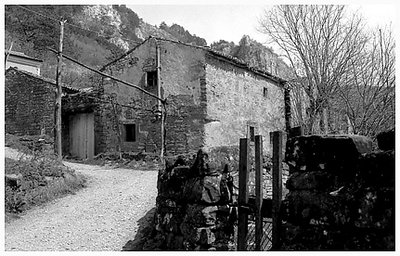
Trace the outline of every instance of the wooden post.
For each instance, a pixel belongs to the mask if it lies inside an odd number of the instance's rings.
[[[11,54],[12,49],[13,45],[13,41],[12,41],[9,49],[7,53],[6,52],[5,61],[5,68],[8,69],[6,67],[9,55]]]
[[[62,111],[61,107],[62,101],[62,92],[61,79],[62,57],[63,44],[64,28],[64,24],[66,21],[67,20],[61,21],[60,22],[60,35],[59,44],[58,59],[56,75],[57,92],[55,108],[56,114],[56,119],[55,117],[56,125],[56,151],[58,158],[58,160],[62,161],[62,133],[61,126],[62,118],[61,120]]]
[[[161,132],[161,143],[160,158],[163,165],[165,164],[164,160],[165,150],[165,108],[164,103],[160,100],[158,100],[158,108],[161,112],[161,128],[160,126]],[[160,73],[161,69],[160,54],[160,48],[157,41],[156,42],[156,56],[157,64],[156,62],[157,68],[157,95],[161,100],[161,88]]]
[[[273,157],[273,170],[272,174],[273,188],[273,194],[272,217],[273,224],[272,229],[272,249],[276,250],[279,248],[280,234],[281,224],[280,213],[279,215],[280,210],[282,194],[282,151],[283,131],[277,131],[272,133]]]
[[[245,208],[240,207],[248,203],[248,187],[249,155],[249,139],[243,137],[240,141],[240,146],[239,169],[239,195],[238,199],[239,207],[238,226],[237,245],[237,250],[244,251],[247,247],[247,243],[246,239],[248,231],[248,213]]]
[[[262,135],[256,135],[255,138],[255,188],[256,198],[255,233],[255,251],[261,251],[261,244],[263,233],[263,219],[261,211],[262,207],[263,199],[263,174],[262,170],[263,156],[263,152]]]

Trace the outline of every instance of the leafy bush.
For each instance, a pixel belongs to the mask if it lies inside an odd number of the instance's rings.
[[[33,157],[29,159],[21,160],[17,161],[12,159],[6,158],[5,169],[6,174],[15,174],[18,180],[16,184],[12,185],[6,182],[5,191],[5,207],[6,213],[19,213],[28,209],[35,205],[39,205],[66,194],[71,193],[84,186],[85,180],[83,176],[75,173],[74,170],[64,166],[54,158],[42,156],[40,157]]]

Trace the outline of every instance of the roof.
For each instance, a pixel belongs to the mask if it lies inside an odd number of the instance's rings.
[[[22,74],[30,76],[34,78],[39,79],[45,82],[50,83],[54,85],[57,85],[55,80],[48,78],[43,77],[29,72],[28,71],[20,70],[17,68],[13,67],[9,67],[6,71],[6,74],[12,70],[18,73],[22,73]],[[64,89],[66,89],[66,91],[72,93],[76,93],[81,91],[80,89],[69,86],[65,84],[63,84],[60,86]]]
[[[131,53],[146,42],[151,38],[161,41],[169,42],[187,46],[195,48],[200,49],[207,52],[209,56],[214,57],[219,59],[233,64],[237,66],[245,69],[275,82],[282,85],[286,83],[287,81],[268,72],[263,70],[252,67],[246,62],[230,55],[217,51],[206,46],[199,46],[186,43],[180,41],[176,41],[168,39],[159,38],[151,36],[140,44],[129,50],[124,54],[120,57],[103,66],[100,70],[103,70],[108,67],[129,55]]]
[[[22,58],[29,60],[35,61],[38,62],[43,62],[43,60],[28,56],[21,52],[11,51],[6,50],[5,52],[6,56],[8,53],[10,56],[14,56]]]

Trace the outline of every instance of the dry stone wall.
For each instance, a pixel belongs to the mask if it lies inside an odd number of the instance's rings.
[[[144,246],[144,250],[235,250],[234,240],[234,227],[233,223],[234,219],[231,215],[228,204],[232,202],[232,178],[228,170],[228,166],[220,162],[212,160],[206,152],[200,150],[194,158],[190,158],[180,157],[172,164],[167,163],[166,168],[160,171],[158,179],[158,190],[157,205],[155,217],[155,228],[153,236]]]
[[[286,161],[290,167],[290,176],[286,185],[290,191],[283,204],[282,215],[285,222],[282,234],[282,250],[394,250],[394,143],[394,130],[391,137],[387,134],[379,139],[378,144],[383,150],[372,152],[372,140],[362,136],[300,136],[288,140],[286,152]]]
[[[6,74],[5,81],[5,129],[6,133],[9,133],[17,135],[39,135],[43,133],[47,135],[53,136],[54,130],[54,114],[55,92],[55,86],[52,84],[41,79],[23,73],[13,69],[9,69]]]

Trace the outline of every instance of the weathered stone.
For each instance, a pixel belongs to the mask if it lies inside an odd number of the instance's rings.
[[[334,184],[334,180],[332,174],[324,172],[318,171],[310,172],[301,173],[297,172],[292,174],[286,183],[286,187],[290,190],[310,190],[314,189],[321,190],[331,190]]]
[[[221,198],[219,203],[222,204],[227,204],[231,202],[232,202],[233,184],[233,179],[228,173],[224,173],[222,176],[221,182],[220,185]]]
[[[158,231],[166,232],[179,233],[180,231],[180,225],[182,222],[184,217],[181,214],[177,213],[161,213],[157,212],[155,216],[155,229]]]
[[[357,182],[367,187],[371,186],[372,187],[394,187],[395,181],[395,154],[394,150],[385,151],[375,152],[363,155],[360,159],[357,168],[358,172],[356,178]]]
[[[171,249],[176,250],[183,250],[183,243],[184,239],[183,236],[179,235],[177,236],[175,236],[172,242],[172,246]]]
[[[195,226],[199,227],[206,226],[212,226],[216,223],[218,207],[216,206],[206,206],[195,204],[193,205],[189,205],[187,206],[186,215],[187,221],[192,222]]]
[[[297,191],[292,191],[287,195],[287,199],[289,204],[288,215],[288,221],[295,224],[309,224],[311,219],[319,220],[324,218],[333,219],[333,214],[337,207],[337,201],[341,198],[336,198],[329,195],[330,194],[303,190]]]
[[[378,134],[376,138],[377,138],[378,144],[379,149],[384,150],[394,150],[395,148],[395,129],[392,129],[392,130],[384,132]]]
[[[5,182],[6,186],[11,186],[9,187],[15,188],[19,187],[21,184],[22,176],[20,173],[19,175],[15,174],[5,174]]]
[[[190,180],[185,184],[184,191],[185,197],[188,202],[197,203],[201,203],[212,204],[219,203],[221,198],[221,191],[220,187],[222,175],[216,176],[206,176],[202,178],[197,178]]]
[[[200,228],[196,230],[198,231],[197,232],[198,242],[201,245],[211,245],[214,241],[215,243],[215,235],[213,231],[209,228]]]
[[[170,174],[171,178],[174,177],[181,179],[189,179],[187,178],[194,176],[191,174],[191,170],[190,167],[186,166],[177,166],[172,169]]]
[[[354,165],[361,154],[372,152],[372,140],[364,136],[350,135],[345,136],[334,135],[324,136],[312,135],[310,136],[302,136],[289,139],[287,143],[285,161],[290,167],[291,171],[305,172],[323,170],[333,172],[346,172],[354,170]]]

